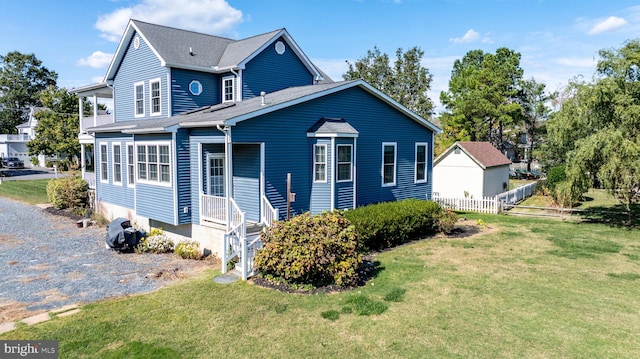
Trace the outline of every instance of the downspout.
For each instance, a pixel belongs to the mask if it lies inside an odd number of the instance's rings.
[[[335,211],[335,180],[336,179],[335,174],[335,161],[337,157],[335,149],[335,137],[331,137],[331,163],[330,170],[331,168],[330,181],[330,191],[331,195],[330,204],[330,211]]]

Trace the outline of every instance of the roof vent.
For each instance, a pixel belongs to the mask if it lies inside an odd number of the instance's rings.
[[[189,47],[189,53],[191,56],[195,56],[194,55],[192,48],[193,47]]]
[[[266,104],[265,101],[266,92],[265,91],[261,91],[260,95],[261,97],[261,106],[264,106]]]

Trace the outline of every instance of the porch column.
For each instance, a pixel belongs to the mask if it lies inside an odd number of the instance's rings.
[[[79,133],[81,133],[83,132],[83,128],[82,124],[84,116],[84,115],[83,96],[79,96],[79,123]]]
[[[97,100],[97,94],[94,93],[93,98],[93,114],[94,124],[93,122],[94,127],[97,126],[98,105]]]
[[[81,143],[81,174],[83,179],[85,178],[86,168],[85,148],[86,145],[83,143]]]

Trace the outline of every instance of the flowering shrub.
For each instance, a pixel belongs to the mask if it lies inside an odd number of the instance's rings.
[[[450,210],[443,210],[438,220],[438,227],[440,232],[447,234],[451,234],[453,230],[458,219],[458,215],[454,212]]]
[[[153,229],[146,238],[143,238],[138,245],[137,250],[139,252],[165,253],[173,251],[174,244],[172,240],[164,234],[163,230],[157,229]]]
[[[198,241],[193,240],[184,240],[177,243],[174,250],[175,253],[184,259],[202,259],[202,253],[200,250]]]

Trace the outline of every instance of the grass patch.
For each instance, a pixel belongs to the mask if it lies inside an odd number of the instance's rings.
[[[316,357],[351,358],[373,353],[380,357],[437,358],[640,358],[636,332],[640,332],[640,293],[638,263],[633,258],[640,254],[640,236],[636,230],[599,224],[566,222],[545,219],[468,213],[466,217],[474,221],[482,219],[493,232],[463,241],[477,244],[473,250],[451,245],[454,240],[436,239],[420,241],[377,254],[375,260],[381,269],[370,283],[353,291],[312,295],[287,294],[241,282],[224,285],[215,284],[211,279],[218,271],[209,271],[148,294],[108,300],[83,306],[80,313],[0,334],[0,340],[44,338],[58,339],[64,358],[164,358],[206,358],[219,357],[284,358]],[[568,251],[569,243],[594,257],[579,257],[571,260],[548,251]],[[399,301],[383,301],[392,292]]]
[[[382,302],[368,298],[368,297],[362,294],[358,294],[352,296],[347,299],[347,303],[353,305],[353,308],[356,314],[364,316],[374,315],[378,315],[384,313],[388,308],[388,306]]]
[[[405,293],[406,293],[406,289],[398,288],[394,288],[382,298],[384,299],[382,300],[389,302],[399,302],[403,301]]]
[[[635,280],[640,279],[640,275],[635,273],[630,273],[626,272],[624,273],[607,273],[607,276],[614,278],[620,279],[631,280]]]
[[[548,253],[572,259],[583,257],[586,258],[594,258],[597,254],[608,253],[617,253],[622,249],[622,245],[613,241],[601,239],[589,238],[577,239],[579,238],[567,238],[563,236],[555,235],[549,239],[553,244],[561,248],[561,250],[553,250]]]
[[[50,203],[49,202],[46,191],[46,186],[50,179],[40,179],[36,180],[17,180],[3,181],[0,185],[0,196],[32,204]]]

